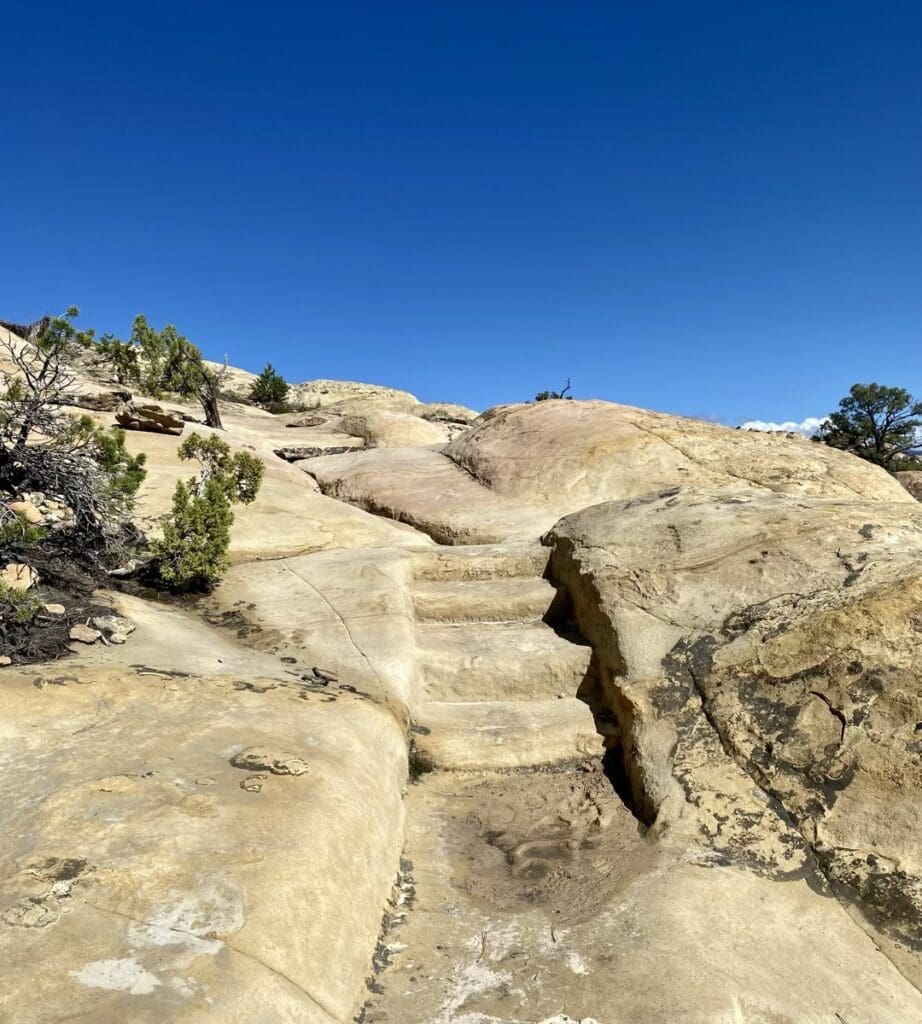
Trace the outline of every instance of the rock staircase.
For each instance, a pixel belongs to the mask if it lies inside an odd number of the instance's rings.
[[[591,649],[566,621],[557,587],[541,576],[546,556],[541,548],[520,549],[487,545],[454,548],[417,570],[412,596],[417,623],[419,702],[413,709],[415,753],[419,767],[467,770],[532,767],[570,761],[601,752],[601,743],[589,707],[577,697],[591,671]]]

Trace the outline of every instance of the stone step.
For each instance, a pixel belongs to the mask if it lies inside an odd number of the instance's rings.
[[[484,580],[507,579],[511,577],[541,577],[545,571],[549,555],[548,549],[537,543],[506,542],[497,544],[459,545],[442,548],[434,558],[429,552],[416,569],[416,580]]]
[[[552,583],[537,576],[489,580],[437,581],[418,580],[414,585],[413,596],[416,619],[421,622],[519,621],[540,620],[553,603],[557,590]]]
[[[532,700],[574,696],[586,674],[591,658],[591,647],[563,639],[544,623],[479,622],[459,624],[420,623],[416,629],[420,651],[419,669],[423,698],[431,701],[449,701]]]
[[[440,702],[425,704],[414,711],[414,747],[418,769],[476,770],[509,769],[560,764],[603,755],[603,745],[588,705],[574,698],[534,701]]]

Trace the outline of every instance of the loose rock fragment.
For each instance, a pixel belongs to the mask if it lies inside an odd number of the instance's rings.
[[[298,776],[308,773],[310,769],[309,765],[305,761],[289,751],[272,750],[264,747],[250,747],[231,757],[230,762],[232,766],[246,770],[261,771],[267,771],[276,775],[285,775]]]
[[[71,627],[68,637],[72,640],[87,644],[93,644],[102,637],[102,633],[88,625],[79,623]]]
[[[0,575],[0,583],[13,590],[26,591],[38,582],[38,573],[30,566],[24,563],[8,562]]]

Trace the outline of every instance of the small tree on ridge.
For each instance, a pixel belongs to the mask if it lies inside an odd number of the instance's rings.
[[[896,459],[921,447],[918,433],[922,425],[922,402],[916,400],[906,389],[870,383],[853,385],[848,395],[840,401],[838,410],[832,411],[813,439],[847,451],[891,470]]]

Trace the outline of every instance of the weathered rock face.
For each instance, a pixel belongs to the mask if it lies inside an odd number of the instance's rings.
[[[95,647],[66,663],[4,675],[3,764],[0,786],[4,831],[0,846],[0,1019],[31,1024],[68,1017],[103,1023],[220,1020],[229,1022],[282,1021],[328,1024],[350,1020],[381,922],[381,904],[396,872],[402,829],[406,747],[401,727],[386,708],[354,691],[300,684],[277,657],[254,653],[185,614],[127,599],[125,608],[139,624],[129,647],[106,648],[107,664]]]
[[[341,412],[359,412],[374,408],[396,411],[409,411],[419,404],[418,399],[408,392],[384,386],[358,382],[317,379],[293,385],[290,392],[290,401],[313,408],[322,408],[334,406]]]
[[[182,434],[185,423],[181,415],[160,405],[149,403],[132,402],[123,404],[118,410],[115,417],[117,424],[125,429],[176,435]]]
[[[602,402],[547,401],[531,405],[507,406],[489,411],[441,451],[402,450],[330,457],[302,464],[326,493],[413,524],[444,543],[481,543],[541,534],[561,516],[597,502],[637,497],[671,486],[713,487],[845,498],[863,497],[908,502],[911,498],[885,471],[837,450],[801,440],[729,429],[708,423]]]
[[[922,811],[922,758],[917,727],[922,718],[922,642],[914,625],[922,596],[922,514],[902,503],[832,500],[782,495],[681,491],[588,509],[560,522],[550,535],[553,571],[573,592],[580,622],[601,657],[606,701],[617,711],[624,732],[619,750],[640,814],[664,833],[696,834],[715,857],[776,877],[808,876],[856,904],[906,971],[920,979],[919,963],[905,951],[922,948],[922,862],[918,853],[917,822]]]
[[[915,470],[913,471],[902,471],[894,474],[895,479],[917,500],[922,500],[922,471]]]
[[[672,486],[752,488],[756,490],[829,497],[866,497],[899,501],[906,498],[891,476],[881,469],[829,447],[785,436],[736,430],[705,422],[599,401],[578,402],[552,400],[534,404],[499,407],[484,414],[465,435],[445,448],[446,455],[485,485],[504,495],[569,511],[606,500],[625,500]]]
[[[918,1024],[922,1017],[918,962],[920,737],[918,615],[922,594],[920,507],[886,473],[821,446],[601,403],[552,402],[494,410],[446,447],[449,420],[402,391],[315,381],[321,411],[275,417],[249,407],[226,408],[224,440],[263,459],[267,471],[257,502],[235,510],[231,568],[214,594],[192,607],[108,594],[86,622],[95,640],[56,664],[4,668],[0,763],[0,1021],[189,1022],[348,1024],[652,1023],[711,1024]],[[134,431],[126,445],[149,456],[138,515],[152,532],[189,467],[178,460],[179,437]],[[288,464],[275,452],[350,446],[364,449]]]
[[[399,413],[383,411],[343,416],[340,428],[352,435],[362,438],[367,447],[384,448],[396,448],[445,444],[448,439],[448,432],[436,423],[408,413]]]

